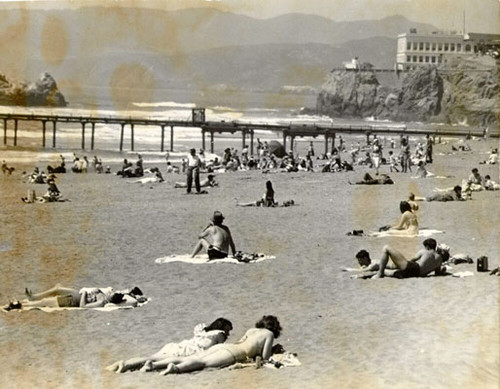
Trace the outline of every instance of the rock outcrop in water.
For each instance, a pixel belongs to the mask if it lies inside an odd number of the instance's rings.
[[[43,73],[37,81],[33,83],[15,82],[9,81],[6,76],[0,73],[0,105],[33,106],[63,107],[67,105],[65,98],[59,90],[53,77],[47,73]]]
[[[446,71],[433,66],[426,66],[404,74],[400,88],[381,86],[373,72],[337,71],[330,73],[317,98],[316,112],[333,117],[374,117],[399,121],[443,122],[450,123],[466,123],[477,126],[498,125],[498,75],[496,62],[490,58],[483,57],[479,58],[460,59],[446,63]]]

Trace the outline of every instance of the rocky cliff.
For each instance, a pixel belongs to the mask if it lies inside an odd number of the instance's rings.
[[[389,87],[380,85],[374,72],[334,71],[330,73],[317,98],[316,109],[318,113],[334,117],[367,117],[374,116],[380,119],[388,119],[398,121],[418,121],[427,122],[466,123],[477,126],[498,125],[498,81],[497,62],[490,58],[482,57],[452,61],[446,64],[446,68],[441,69],[434,66],[427,66],[402,74],[401,87]]]
[[[57,107],[66,106],[67,102],[62,94],[58,89],[57,85],[53,77],[47,73],[43,73],[37,81],[32,83],[9,81],[6,76],[0,73],[0,105],[35,106],[48,106]]]

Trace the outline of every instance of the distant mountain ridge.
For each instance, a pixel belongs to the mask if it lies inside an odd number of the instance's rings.
[[[107,90],[105,98],[124,95],[116,91],[121,88],[137,89],[143,87],[163,89],[174,88],[216,88],[264,90],[279,90],[284,86],[307,86],[318,89],[330,70],[355,56],[378,67],[392,67],[396,54],[396,36],[410,28],[422,30],[435,30],[433,26],[412,22],[400,16],[371,21],[336,22],[321,16],[289,14],[267,19],[258,19],[211,9],[187,9],[179,11],[167,11],[133,8],[82,7],[77,9],[31,10],[9,10],[3,35],[0,31],[0,71],[18,79],[32,79],[42,72],[48,72],[56,78],[61,89],[71,102],[83,87],[94,86]],[[138,96],[147,99],[163,98],[156,93]],[[15,38],[6,40],[9,31],[19,31]]]

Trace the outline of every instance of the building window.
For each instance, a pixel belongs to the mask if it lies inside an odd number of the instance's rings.
[[[418,48],[418,43],[417,42],[413,42],[413,49],[415,52]]]
[[[412,46],[411,42],[407,42],[407,49],[408,51],[411,50],[411,44]]]
[[[425,50],[429,51],[430,49],[430,44],[431,43],[427,42],[425,44]]]
[[[434,63],[436,62],[436,57],[434,56],[431,57],[431,62]]]
[[[429,61],[429,56],[425,56],[425,62],[428,63]]]
[[[471,51],[471,47],[468,43],[466,46],[465,44],[465,50],[466,52],[470,52]]]
[[[461,52],[462,48],[460,43],[458,43],[456,47],[457,52]]]
[[[423,56],[419,56],[419,62],[423,62]]]
[[[438,51],[442,51],[442,43],[439,43],[438,46]]]
[[[419,44],[419,50],[422,51],[424,50],[424,44],[425,43],[421,42]]]
[[[432,43],[432,51],[436,51],[436,43]]]
[[[417,56],[413,56],[413,62],[417,62]]]
[[[407,56],[407,60],[405,61],[410,62],[411,62],[411,56]]]
[[[451,52],[455,51],[455,45],[456,44],[452,43],[450,45],[450,51],[453,51]]]
[[[446,43],[444,45],[444,51],[448,51],[449,49],[449,45],[450,44]]]

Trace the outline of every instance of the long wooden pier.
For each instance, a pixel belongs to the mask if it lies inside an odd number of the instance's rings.
[[[177,120],[122,116],[96,116],[92,115],[80,116],[53,114],[16,113],[0,113],[0,121],[3,121],[3,144],[8,145],[8,123],[13,121],[13,145],[17,147],[19,122],[32,121],[41,123],[41,135],[42,147],[47,147],[47,137],[48,123],[51,128],[52,148],[56,148],[57,123],[79,123],[81,127],[81,148],[86,150],[86,127],[90,125],[90,149],[93,150],[95,145],[95,124],[112,124],[120,126],[119,151],[123,150],[124,135],[126,126],[130,127],[131,143],[131,151],[134,151],[134,127],[138,125],[159,127],[161,136],[160,151],[165,151],[165,129],[170,128],[170,151],[174,151],[174,128],[200,128],[202,136],[202,148],[206,149],[206,135],[210,135],[210,151],[214,153],[214,133],[240,133],[242,137],[242,146],[246,146],[247,135],[250,139],[250,154],[254,153],[254,130],[271,130],[282,134],[283,144],[285,148],[289,137],[292,151],[295,137],[313,137],[322,136],[325,140],[325,153],[327,153],[330,145],[334,148],[337,134],[365,134],[368,142],[371,135],[384,134],[400,135],[461,136],[469,135],[480,137],[485,135],[484,130],[476,129],[466,130],[453,127],[430,127],[423,129],[408,129],[406,125],[396,126],[390,126],[378,124],[344,124],[326,123],[313,124],[283,123],[273,124],[244,122],[206,121],[204,110],[199,108],[193,110],[192,120]],[[496,133],[490,135],[498,137]]]

